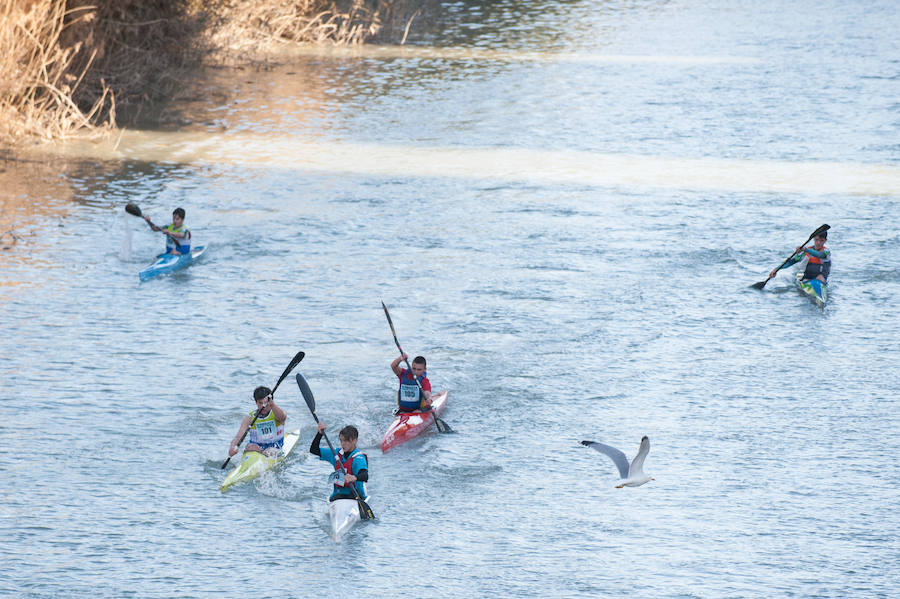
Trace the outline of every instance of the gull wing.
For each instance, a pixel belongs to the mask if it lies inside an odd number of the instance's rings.
[[[626,455],[621,451],[615,448],[598,442],[584,440],[580,443],[608,456],[612,459],[619,471],[621,478],[628,478],[629,472],[629,464]]]
[[[644,436],[641,441],[640,447],[638,452],[631,464],[629,472],[630,476],[643,475],[642,469],[644,461],[650,450],[650,445],[648,437]]]

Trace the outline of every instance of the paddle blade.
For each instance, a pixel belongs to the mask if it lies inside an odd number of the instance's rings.
[[[830,225],[826,224],[824,224],[817,228],[813,233],[810,238],[812,238],[822,234],[830,229]]]
[[[272,391],[273,394],[278,387],[281,383],[289,374],[300,362],[305,357],[305,353],[303,351],[299,351],[294,357],[286,368],[281,375],[275,385]]]
[[[383,301],[382,302],[382,306],[391,330],[396,340],[396,335],[392,321],[387,308]]]
[[[315,417],[316,408],[315,399],[309,386],[302,374],[298,373],[296,376],[296,380],[299,388],[310,411]]]
[[[142,217],[142,213],[139,207],[133,203],[127,203],[124,210],[128,213],[138,217]]]
[[[436,416],[434,416],[434,420],[436,428],[439,433],[452,433],[454,432],[448,424],[444,421]]]
[[[762,290],[767,283],[769,279],[759,282],[755,283],[751,286],[752,288]]]
[[[374,513],[369,505],[365,501],[360,498],[357,499],[359,505],[360,517],[363,520],[370,520],[375,519]]]

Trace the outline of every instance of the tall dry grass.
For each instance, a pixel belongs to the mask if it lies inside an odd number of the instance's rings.
[[[429,0],[0,0],[0,146],[25,138],[64,139],[78,134],[100,132],[138,120],[146,106],[159,105],[184,86],[193,69],[203,61],[229,65],[272,57],[272,50],[280,45],[302,43],[343,45],[363,43],[387,32],[402,31],[404,41],[412,18]]]
[[[220,18],[211,34],[214,44],[222,55],[234,56],[237,52],[254,54],[259,50],[265,52],[269,44],[302,43],[358,44],[377,33],[381,27],[381,2],[373,2],[371,7],[365,0],[353,0],[341,3],[330,0],[257,0],[249,3],[238,0],[222,0],[215,11]]]
[[[63,0],[33,0],[20,2],[5,0],[0,4],[0,139],[10,143],[26,137],[57,139],[69,137],[77,132],[111,126],[115,119],[115,96],[103,81],[88,107],[80,106],[73,99],[97,56],[97,50],[84,47],[81,41],[64,47],[60,42],[67,29],[92,19],[94,13],[87,7],[68,10]]]

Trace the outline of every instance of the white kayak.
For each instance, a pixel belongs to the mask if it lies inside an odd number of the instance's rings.
[[[339,499],[329,502],[328,513],[331,537],[336,543],[340,540],[342,536],[348,532],[355,524],[361,520],[359,504],[355,499]]]

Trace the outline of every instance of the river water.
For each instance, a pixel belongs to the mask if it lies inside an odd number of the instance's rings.
[[[0,431],[0,595],[14,597],[896,597],[900,592],[900,480],[897,400],[900,272],[892,258],[900,241],[900,18],[894,2],[763,2],[457,2],[426,28],[415,22],[405,47],[297,51],[287,64],[266,69],[215,70],[198,75],[156,128],[126,131],[102,143],[62,145],[50,161],[21,157],[3,163],[2,229],[15,232],[0,239],[0,396],[5,424]],[[307,353],[299,367],[316,395],[319,415],[333,430],[353,422],[371,462],[370,502],[377,517],[334,543],[325,529],[328,466],[305,452],[316,427],[291,377],[275,393],[302,445],[283,468],[222,494],[222,461],[256,385],[272,385],[297,350]],[[427,355],[434,388],[451,390],[445,420],[457,434],[429,434],[382,455],[380,439],[392,417],[394,343],[379,303],[387,302],[404,350]],[[196,243],[211,247],[203,261],[177,274],[139,284],[137,274],[163,243],[122,207],[134,201],[158,223],[183,205]],[[823,222],[834,257],[830,303],[821,311],[794,290],[785,272],[760,291],[750,289]],[[645,469],[655,480],[640,488],[616,489],[617,472],[609,459],[578,444],[584,438],[610,443],[633,458],[643,434],[652,441]]]

